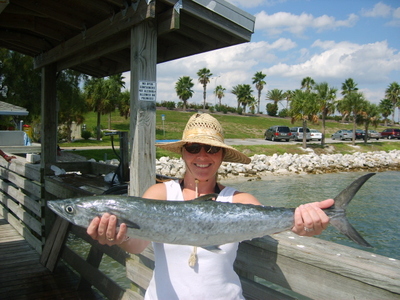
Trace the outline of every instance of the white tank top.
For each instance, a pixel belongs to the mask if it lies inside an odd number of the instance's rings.
[[[194,267],[190,267],[188,263],[191,254],[193,250],[193,246],[188,246],[169,244],[153,243],[155,258],[155,267],[151,281],[145,295],[145,300],[208,300],[213,299],[228,300],[245,299],[242,294],[241,284],[238,276],[233,268],[233,264],[236,258],[238,243],[225,244],[220,246],[224,253],[214,253],[201,248],[197,248],[197,262]],[[165,183],[167,191],[167,199],[184,201],[183,195],[178,181],[169,181]],[[225,202],[232,202],[232,197],[236,190],[230,187],[225,187],[220,193],[216,201]]]

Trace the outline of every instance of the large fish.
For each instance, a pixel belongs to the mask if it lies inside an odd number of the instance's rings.
[[[106,212],[117,216],[119,224],[124,223],[128,226],[128,236],[163,243],[199,246],[212,251],[218,251],[218,245],[252,239],[288,230],[294,226],[294,208],[284,208],[208,201],[217,195],[211,194],[189,201],[165,201],[146,199],[138,197],[108,195],[49,201],[48,205],[53,211],[73,224],[86,228],[94,217],[101,216]],[[330,217],[330,223],[341,232],[357,243],[363,246],[372,247],[351,225],[345,215],[346,207],[358,190],[375,173],[370,173],[359,178],[352,183],[335,198],[335,205],[323,211]]]

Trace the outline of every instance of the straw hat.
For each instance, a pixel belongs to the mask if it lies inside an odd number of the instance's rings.
[[[167,150],[180,154],[182,153],[182,147],[187,143],[200,143],[220,147],[226,150],[222,161],[247,164],[251,161],[250,158],[232,147],[225,144],[224,141],[224,133],[221,124],[215,118],[208,114],[204,113],[193,114],[187,123],[182,136],[182,140],[176,142],[162,143],[158,143],[155,145],[161,148]]]

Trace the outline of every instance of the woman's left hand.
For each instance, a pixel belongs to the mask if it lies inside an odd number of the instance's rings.
[[[312,236],[321,234],[323,230],[327,229],[329,222],[329,218],[322,209],[331,207],[334,203],[334,199],[330,199],[319,202],[307,203],[296,208],[294,215],[294,224],[292,231],[297,234],[303,236]]]

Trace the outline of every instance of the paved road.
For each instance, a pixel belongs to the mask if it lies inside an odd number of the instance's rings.
[[[263,145],[284,144],[293,144],[293,145],[303,143],[300,141],[288,141],[290,142],[282,141],[273,141],[262,139],[225,139],[225,142],[229,145]],[[333,140],[330,138],[326,138],[324,142],[328,144],[335,143],[352,143],[352,141],[350,140],[340,141],[342,140]],[[380,142],[384,141],[387,142],[396,142],[400,143],[400,139],[386,139],[374,140],[370,139],[367,143]],[[311,141],[307,143],[309,144],[312,143],[316,144],[320,144],[322,142],[318,141]],[[356,140],[356,144],[361,143],[363,143],[363,140]]]
[[[300,141],[288,141],[290,142],[282,141],[273,141],[262,139],[225,139],[225,143],[229,145],[278,145],[280,144],[285,145],[290,144],[294,145],[303,143]],[[111,149],[111,146],[86,146],[84,147],[66,147],[63,149],[69,151],[73,150],[77,150],[100,149]],[[342,143],[342,142],[351,144],[352,142],[351,140],[347,140],[343,141],[339,140],[333,140],[330,138],[326,138],[325,143],[329,144],[334,143]],[[369,140],[368,143],[375,142],[383,142],[381,141],[390,142],[396,142],[400,144],[400,139],[381,139],[379,140]],[[306,144],[320,144],[320,141],[311,141]],[[363,143],[363,140],[356,140],[356,144]],[[118,149],[119,145],[116,145],[116,149]]]

